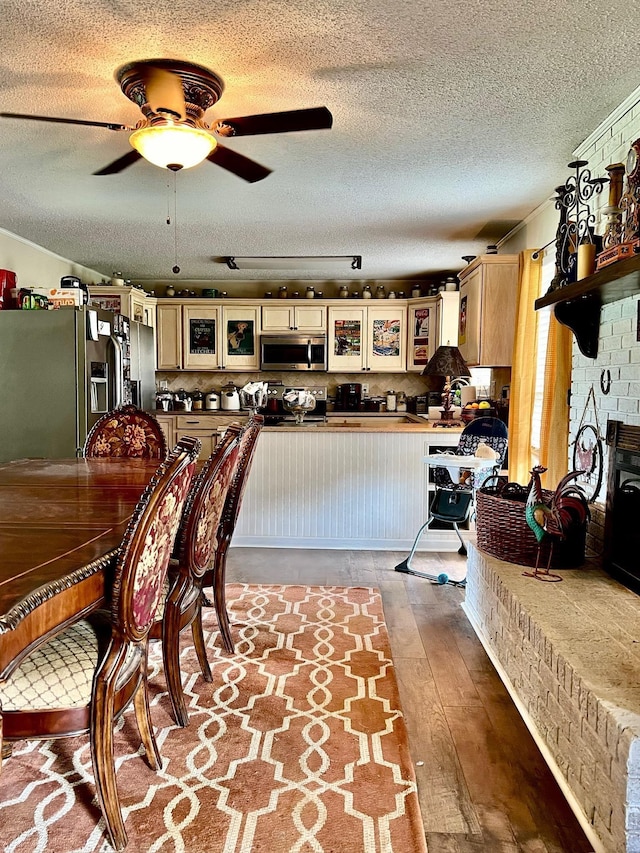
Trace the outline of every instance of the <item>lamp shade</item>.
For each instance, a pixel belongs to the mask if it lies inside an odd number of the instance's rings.
[[[461,354],[458,347],[449,345],[441,345],[436,351],[422,372],[422,375],[428,375],[450,377],[472,376]]]
[[[133,132],[129,139],[131,145],[148,161],[160,167],[175,170],[182,168],[189,168],[202,162],[216,146],[216,141],[212,135],[201,129],[185,125],[176,125],[169,123],[143,127]]]

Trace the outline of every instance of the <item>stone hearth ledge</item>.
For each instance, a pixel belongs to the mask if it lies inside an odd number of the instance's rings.
[[[463,608],[597,853],[640,853],[640,597],[607,575],[594,561],[588,561],[582,569],[561,571],[562,583],[544,583],[522,575],[523,567],[498,560],[469,543],[466,596]]]

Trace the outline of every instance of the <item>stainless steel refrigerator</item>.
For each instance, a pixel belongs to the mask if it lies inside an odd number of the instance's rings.
[[[58,310],[0,310],[0,461],[29,457],[58,458],[73,457],[83,445],[88,431],[101,415],[123,403],[132,402],[142,408],[153,408],[155,386],[154,379],[155,362],[153,330],[111,312],[84,307],[80,308],[62,308]]]

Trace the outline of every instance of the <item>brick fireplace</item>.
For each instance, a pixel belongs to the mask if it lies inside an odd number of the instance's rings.
[[[469,544],[467,587],[464,609],[597,853],[640,853],[640,596],[618,583],[594,563],[579,569],[562,571],[563,583],[545,584],[522,575],[522,567],[497,560]]]

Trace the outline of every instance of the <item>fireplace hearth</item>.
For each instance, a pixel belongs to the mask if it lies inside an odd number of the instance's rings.
[[[604,536],[603,566],[613,577],[640,595],[640,427],[626,424],[619,421],[609,421],[607,425],[607,444],[609,448],[608,474]]]

